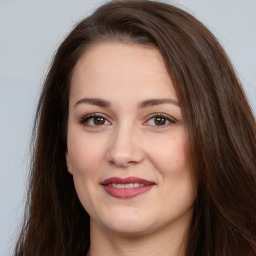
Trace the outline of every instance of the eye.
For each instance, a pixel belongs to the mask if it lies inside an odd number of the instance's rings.
[[[89,126],[98,126],[109,125],[111,124],[106,118],[101,115],[94,113],[95,114],[91,114],[86,116],[80,121],[81,123],[86,125]]]
[[[175,119],[172,118],[163,114],[155,114],[149,118],[146,122],[147,125],[154,126],[166,126],[170,124],[174,124],[176,122]]]

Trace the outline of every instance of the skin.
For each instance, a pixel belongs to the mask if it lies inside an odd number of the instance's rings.
[[[162,57],[157,49],[145,46],[110,42],[91,46],[81,57],[75,67],[71,83],[67,142],[68,150],[66,154],[67,164],[73,177],[76,190],[81,203],[90,216],[91,224],[91,245],[88,255],[96,256],[103,255],[120,255],[184,255],[184,245],[193,212],[193,206],[195,198],[191,173],[186,155],[187,141],[181,111],[173,84],[168,74]],[[113,197],[107,193],[101,184],[106,178],[117,177],[123,178],[133,176],[154,182],[154,186],[148,191],[133,198],[125,199]],[[151,99],[167,99],[170,101],[151,105],[141,103]],[[98,102],[83,99],[96,99],[107,101],[109,106],[99,105]],[[99,119],[87,116],[94,113],[102,117]],[[155,118],[155,113],[165,115],[159,119]]]

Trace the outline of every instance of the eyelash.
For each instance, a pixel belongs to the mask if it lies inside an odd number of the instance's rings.
[[[176,120],[173,118],[167,115],[160,113],[155,113],[153,114],[148,118],[146,122],[148,122],[152,119],[155,119],[154,124],[156,125],[151,125],[156,127],[159,128],[160,128],[168,126],[168,125],[176,123]],[[155,124],[156,118],[160,118],[165,120],[165,123],[162,125],[157,125]],[[167,122],[169,123],[166,123]]]
[[[81,119],[80,123],[89,127],[99,127],[105,125],[109,125],[112,123],[108,121],[107,118],[102,115],[97,113],[93,113],[86,116]],[[168,126],[168,125],[176,123],[176,121],[173,117],[172,119],[171,117],[161,113],[157,113],[153,114],[148,118],[146,122],[142,123],[144,124],[147,123],[151,120],[155,119],[154,123],[155,124],[150,126],[156,126],[154,127],[160,128]],[[90,124],[89,123],[90,120],[95,121],[96,119],[97,118],[102,118],[102,122],[103,120],[105,122],[103,124],[96,125],[94,122],[94,125]],[[162,125],[156,125],[156,118],[160,118],[164,120],[164,124]],[[109,124],[105,124],[106,121]]]
[[[109,122],[111,124],[109,121],[107,121],[107,118],[102,115],[97,113],[92,113],[94,114],[90,114],[86,116],[81,119],[80,123],[90,127],[95,127],[100,126],[102,125],[92,125],[88,124],[89,122],[89,121],[94,119],[95,120],[97,118],[102,118],[105,123],[105,121]]]

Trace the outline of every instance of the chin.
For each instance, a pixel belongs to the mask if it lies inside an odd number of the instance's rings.
[[[128,226],[122,226],[124,225],[117,226],[117,225],[109,227],[111,230],[113,232],[122,236],[130,237],[134,237],[147,234],[150,229],[150,228],[145,226],[133,224],[131,226],[131,224]]]
[[[126,214],[122,216],[120,215],[114,219],[112,214],[109,219],[105,219],[103,224],[105,227],[113,232],[126,236],[136,236],[144,234],[151,230],[153,225],[154,221],[147,219],[144,214],[144,216],[139,216],[135,214],[132,216]]]

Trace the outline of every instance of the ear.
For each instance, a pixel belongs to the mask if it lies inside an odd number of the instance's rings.
[[[71,163],[70,165],[69,155],[67,151],[65,155],[66,157],[66,161],[67,169],[70,174],[72,174]]]

